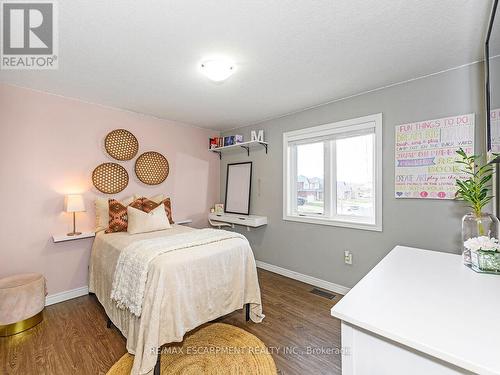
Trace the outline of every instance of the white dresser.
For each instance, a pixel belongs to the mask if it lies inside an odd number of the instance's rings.
[[[467,374],[471,373],[488,374],[500,374],[500,276],[475,273],[463,266],[461,256],[457,255],[405,247],[397,246],[375,267],[340,301],[331,310],[332,315],[342,320],[342,375],[426,375]]]

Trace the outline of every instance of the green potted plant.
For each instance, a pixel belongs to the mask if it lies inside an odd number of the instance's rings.
[[[455,162],[461,165],[461,170],[466,176],[466,178],[456,180],[457,190],[456,195],[456,199],[467,202],[467,206],[471,209],[471,212],[465,215],[462,219],[463,261],[468,266],[472,266],[471,251],[482,251],[498,253],[500,255],[497,248],[493,249],[480,249],[472,248],[469,244],[478,242],[477,239],[481,238],[483,243],[490,243],[483,238],[496,240],[498,237],[499,221],[495,215],[482,211],[494,197],[490,193],[494,169],[494,165],[486,163],[479,166],[480,155],[467,155],[464,150],[461,148],[455,152],[461,157]]]

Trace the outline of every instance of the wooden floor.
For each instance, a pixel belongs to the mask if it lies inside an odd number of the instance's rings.
[[[106,329],[106,314],[94,296],[85,296],[50,306],[45,309],[44,321],[32,329],[14,336],[4,338],[0,336],[0,374],[65,374],[104,374],[125,352],[125,340],[116,328]],[[266,317],[261,324],[245,322],[242,309],[218,320],[243,328],[260,338],[271,350],[280,374],[340,374],[340,355],[330,353],[340,346],[340,322],[330,316],[329,310],[342,296],[330,300],[310,293],[311,286],[270,272],[259,270],[263,307]]]

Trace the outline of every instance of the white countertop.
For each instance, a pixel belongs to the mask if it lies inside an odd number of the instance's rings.
[[[331,315],[344,321],[435,357],[470,371],[482,374],[500,374],[500,275],[477,274],[463,265],[461,256],[433,251],[397,246],[375,267],[341,300],[331,310]]]

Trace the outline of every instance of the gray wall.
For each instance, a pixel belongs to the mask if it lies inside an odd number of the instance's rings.
[[[256,125],[230,131],[223,134],[243,134],[246,140],[250,140],[250,130],[264,129],[266,139],[269,143],[269,154],[259,149],[247,156],[245,152],[226,152],[221,162],[221,201],[224,201],[226,167],[227,163],[252,160],[253,166],[251,213],[268,216],[269,224],[265,227],[248,232],[242,227],[236,229],[245,234],[251,243],[256,259],[291,270],[349,287],[353,286],[395,246],[399,244],[441,251],[460,253],[461,218],[467,211],[463,202],[427,200],[403,200],[394,198],[394,129],[397,124],[475,112],[476,116],[476,153],[484,151],[485,129],[483,83],[483,64],[469,66],[340,101]],[[383,232],[377,232],[285,221],[282,218],[282,133],[288,131],[353,118],[383,112]],[[353,252],[353,265],[344,265],[343,253],[347,248]]]

